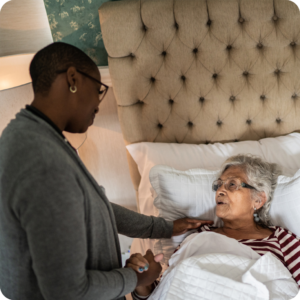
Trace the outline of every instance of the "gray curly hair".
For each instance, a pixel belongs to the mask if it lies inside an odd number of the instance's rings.
[[[257,223],[266,226],[272,225],[270,219],[269,212],[275,188],[277,184],[277,180],[280,173],[280,169],[277,164],[265,162],[260,157],[249,154],[241,154],[239,155],[233,156],[227,159],[222,166],[221,175],[230,167],[233,166],[239,167],[244,170],[248,179],[248,184],[249,184],[256,188],[256,190],[251,190],[253,199],[257,199],[259,193],[264,192],[266,196],[267,200],[265,204],[256,212],[261,220]]]

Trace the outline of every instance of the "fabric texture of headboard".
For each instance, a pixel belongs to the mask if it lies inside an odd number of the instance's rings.
[[[252,140],[281,135],[300,130],[300,14],[296,4],[287,0],[126,0],[104,3],[99,10],[100,21],[104,43],[108,53],[109,68],[117,104],[120,122],[126,144],[141,142],[194,143],[192,144]],[[138,188],[140,176],[132,158],[128,155],[132,178],[135,188]]]

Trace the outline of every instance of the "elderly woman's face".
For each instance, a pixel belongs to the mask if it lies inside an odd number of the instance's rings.
[[[253,219],[253,213],[254,201],[251,197],[251,190],[247,188],[239,187],[239,189],[231,191],[226,189],[223,183],[223,185],[219,187],[216,193],[216,215],[220,218],[226,220],[235,220],[249,218]],[[221,176],[220,178],[223,182],[228,179],[237,179],[245,183],[248,183],[246,174],[241,168],[232,166],[227,169]]]

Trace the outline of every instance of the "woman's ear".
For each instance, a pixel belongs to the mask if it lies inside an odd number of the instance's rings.
[[[265,192],[260,192],[257,197],[257,200],[255,200],[256,206],[257,209],[261,208],[267,201],[267,198]]]
[[[75,67],[71,66],[72,67],[69,67],[66,73],[67,73],[67,81],[70,87],[72,87],[72,88],[77,85],[77,72]]]

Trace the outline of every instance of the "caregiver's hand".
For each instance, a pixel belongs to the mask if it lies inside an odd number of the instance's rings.
[[[142,273],[147,270],[148,270],[149,266],[149,264],[148,260],[139,253],[135,253],[137,254],[132,254],[129,259],[126,260],[125,268],[131,268],[135,271],[141,273]]]
[[[205,224],[213,224],[213,221],[209,220],[202,220],[187,218],[184,218],[176,220],[173,223],[173,231],[172,236],[175,236],[180,235],[188,231],[188,230],[195,229]]]
[[[163,256],[163,254],[159,254],[155,256],[153,255],[152,250],[148,249],[145,256],[144,257],[149,263],[149,268],[142,273],[137,273],[138,280],[136,290],[138,291],[140,286],[141,287],[151,286],[154,281],[158,278],[162,268],[159,262],[160,261],[162,260]]]

